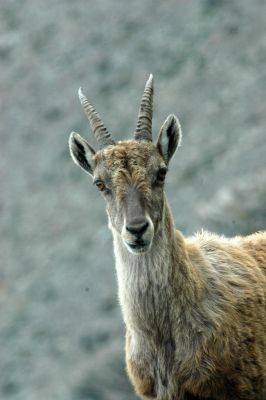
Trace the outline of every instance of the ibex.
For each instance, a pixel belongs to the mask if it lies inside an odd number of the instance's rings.
[[[245,237],[237,237],[229,239],[205,232],[186,239],[174,226],[173,218],[164,191],[164,183],[168,170],[170,160],[181,141],[181,129],[178,119],[173,115],[168,116],[161,128],[156,145],[152,141],[152,119],[153,79],[151,75],[146,84],[141,102],[134,140],[114,141],[108,132],[98,114],[80,89],[79,97],[99,146],[96,152],[91,145],[77,133],[71,133],[69,141],[70,152],[75,163],[92,176],[93,181],[106,200],[109,225],[113,235],[115,257],[119,291],[119,298],[126,327],[126,362],[128,374],[138,394],[144,399],[171,400],[199,399],[236,400],[266,400],[266,233],[258,233]]]

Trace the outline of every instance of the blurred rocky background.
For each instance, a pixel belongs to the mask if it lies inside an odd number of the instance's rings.
[[[95,144],[77,97],[77,88],[82,85],[86,94],[95,105],[116,139],[129,138],[134,130],[143,87],[151,71],[155,76],[155,90],[154,137],[168,114],[174,112],[179,116],[183,129],[183,145],[173,159],[166,188],[177,226],[187,235],[202,228],[229,235],[246,234],[266,227],[266,170],[265,166],[266,142],[265,128],[266,124],[266,2],[262,0],[137,0],[129,2],[122,0],[45,0],[0,0],[0,121],[1,137],[0,180],[1,240],[0,259],[0,400],[132,400],[136,398],[125,374],[124,357],[124,328],[118,303],[111,234],[107,227],[103,201],[89,179],[70,159],[67,143],[70,130],[77,130]]]

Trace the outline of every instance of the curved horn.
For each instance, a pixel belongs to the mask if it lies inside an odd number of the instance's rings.
[[[86,114],[93,132],[99,145],[100,150],[101,149],[107,146],[115,143],[111,136],[104,125],[99,115],[94,108],[89,102],[85,95],[84,96],[83,90],[81,87],[78,92],[80,102]]]
[[[141,140],[152,141],[152,125],[153,103],[153,76],[151,73],[148,80],[146,83],[143,95],[141,101],[139,112],[137,125],[134,137],[135,140]]]

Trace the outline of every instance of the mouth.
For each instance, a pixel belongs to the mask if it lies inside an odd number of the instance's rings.
[[[125,243],[131,253],[142,253],[146,252],[149,248],[150,243],[141,239],[139,239],[135,241],[130,243],[126,242]]]

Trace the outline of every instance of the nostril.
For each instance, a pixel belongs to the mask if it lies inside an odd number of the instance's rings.
[[[141,235],[146,231],[149,225],[149,223],[147,222],[139,224],[136,225],[136,224],[127,225],[126,228],[127,231],[134,235],[140,236]]]

